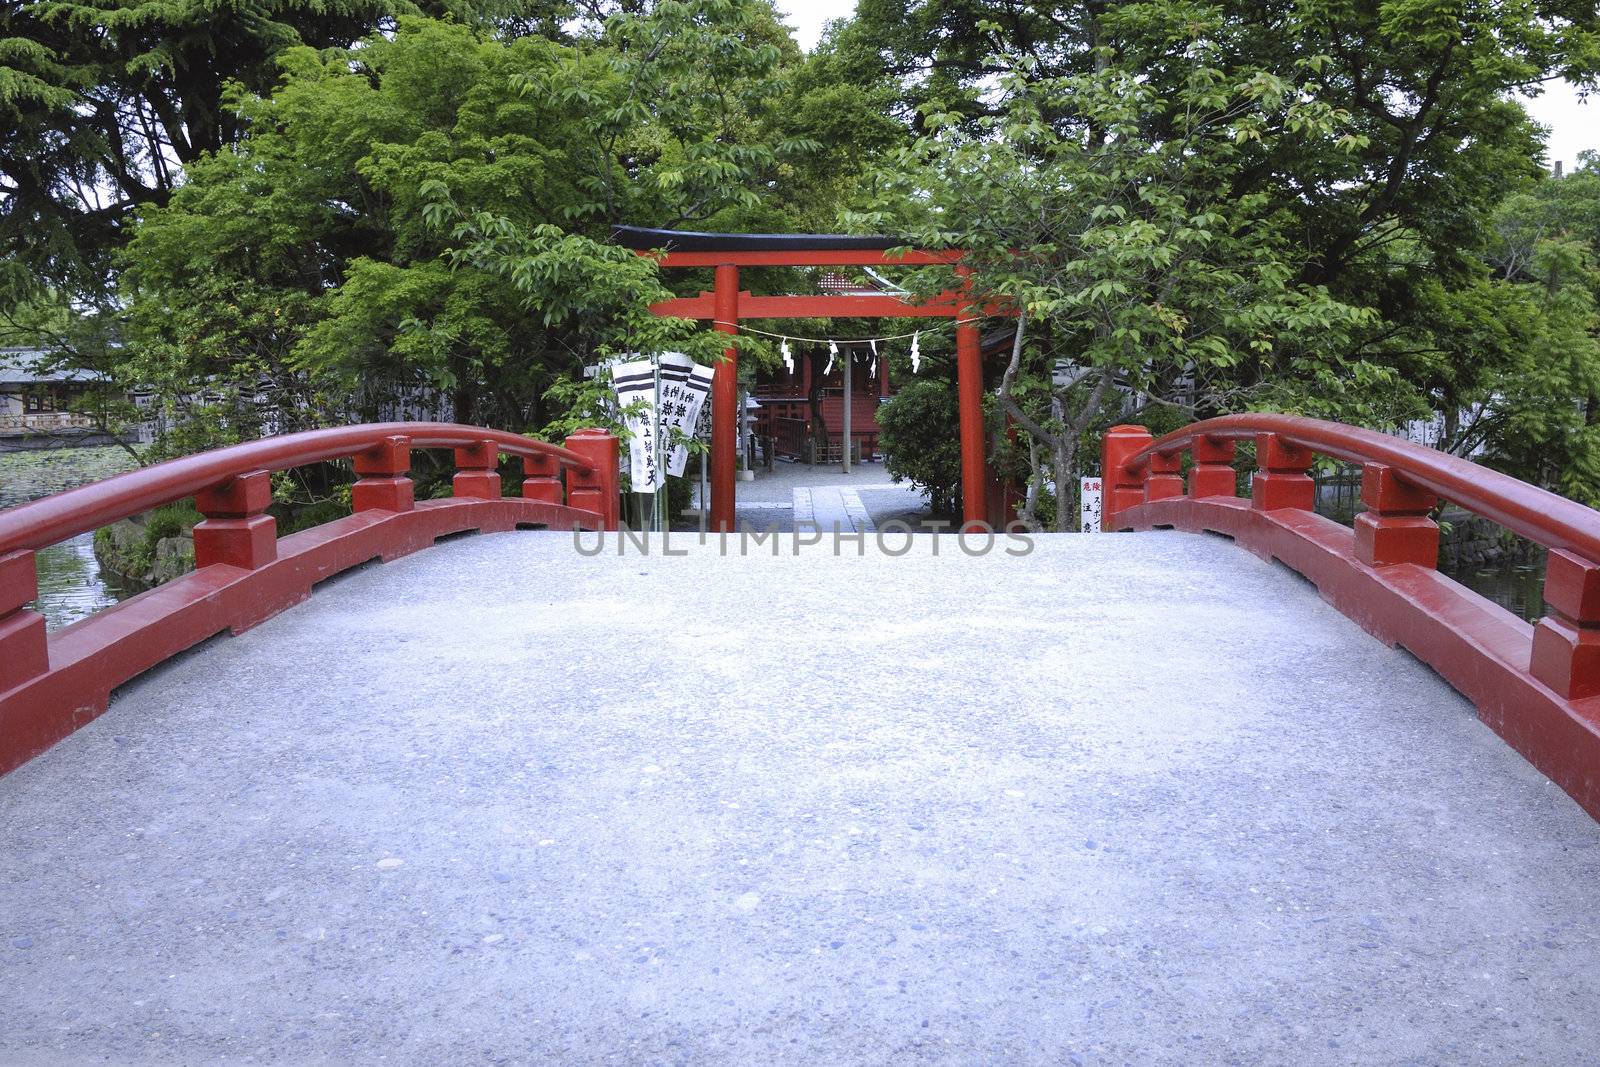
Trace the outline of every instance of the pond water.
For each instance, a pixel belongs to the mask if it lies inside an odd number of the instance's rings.
[[[1445,563],[1439,567],[1442,573],[1532,623],[1543,617],[1544,550],[1538,546],[1518,540],[1516,557],[1489,564]],[[1359,474],[1345,474],[1318,478],[1316,511],[1345,525],[1351,525],[1362,506],[1359,501],[1360,481]]]
[[[1443,573],[1530,622],[1535,622],[1545,614],[1543,597],[1544,577],[1544,551],[1538,550],[1532,560],[1519,562],[1509,559],[1499,563],[1484,565],[1463,564],[1453,567],[1440,567]]]
[[[86,617],[138,590],[124,590],[103,575],[93,552],[92,531],[39,551],[36,556],[40,595],[34,606],[45,618],[51,631]],[[98,448],[68,448],[0,454],[0,508],[6,508],[107,477],[133,468],[136,464],[125,450],[115,447]]]

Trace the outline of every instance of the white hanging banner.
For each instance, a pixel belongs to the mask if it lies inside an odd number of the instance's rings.
[[[1102,505],[1102,478],[1082,477],[1080,481],[1080,533],[1101,533]]]
[[[676,477],[683,476],[689,452],[687,445],[682,442],[672,447],[670,429],[687,436],[694,434],[702,407],[711,390],[715,368],[696,364],[688,356],[678,353],[667,353],[660,357],[661,403],[661,441],[665,453],[667,474]]]
[[[635,493],[654,493],[660,486],[660,471],[656,450],[655,391],[655,367],[650,359],[613,364],[612,379],[627,435],[631,491]]]
[[[919,373],[920,367],[920,332],[913,335],[910,353],[910,360],[913,374]]]

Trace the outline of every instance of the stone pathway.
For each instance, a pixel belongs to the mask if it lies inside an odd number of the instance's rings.
[[[914,516],[919,506],[925,506],[925,494],[904,484],[888,480],[880,463],[859,464],[849,476],[836,468],[780,463],[771,472],[760,471],[756,480],[736,484],[736,515],[741,529],[791,531],[796,528],[813,526],[824,531],[836,529],[846,533],[875,532],[878,528],[875,511],[896,518],[909,514]],[[681,517],[691,523],[698,522],[699,510],[690,507]],[[863,502],[863,492],[873,499],[872,503]]]
[[[796,527],[811,525],[823,531],[859,532],[873,532],[877,528],[859,494],[863,490],[897,488],[892,482],[880,485],[866,484],[854,487],[824,486],[797,488],[793,491],[793,514]]]

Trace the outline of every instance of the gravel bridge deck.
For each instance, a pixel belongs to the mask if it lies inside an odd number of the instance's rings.
[[[1600,1055],[1600,828],[1473,717],[1472,708],[1421,665],[1367,637],[1293,575],[1217,539],[1175,534],[1040,538],[1032,555],[965,557],[946,536],[894,559],[874,549],[725,558],[674,535],[688,556],[578,556],[569,534],[521,533],[465,539],[332,581],[305,604],[240,637],[220,639],[124,688],[104,717],[0,782],[0,1063],[1022,1062],[1059,1063],[1594,1063]]]

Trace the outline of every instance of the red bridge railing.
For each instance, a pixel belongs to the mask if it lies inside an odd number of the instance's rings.
[[[170,461],[0,511],[0,774],[6,773],[104,711],[114,688],[173,655],[223,631],[242,632],[308,597],[316,583],[361,563],[398,558],[454,533],[507,531],[521,527],[615,529],[618,524],[618,439],[601,430],[579,431],[559,447],[501,431],[453,424],[387,423],[318,430],[261,440]],[[45,619],[28,607],[37,597],[36,550],[191,495],[204,520],[194,527],[195,571],[46,636]],[[353,515],[279,539],[271,514],[271,472],[342,458],[352,458],[358,479],[352,487]],[[451,498],[416,502],[409,474],[413,448],[452,448],[456,465]],[[498,461],[500,454],[521,458],[526,476],[520,497],[502,497]]]
[[[1247,414],[1203,421],[1155,440],[1143,427],[1117,426],[1107,433],[1103,445],[1103,528],[1109,531],[1163,527],[1223,534],[1264,558],[1277,559],[1313,582],[1326,600],[1382,641],[1407,648],[1476,704],[1482,719],[1600,820],[1600,512],[1460,458],[1376,432],[1322,421],[1271,414]],[[1549,612],[1535,627],[1437,571],[1439,530],[1430,513],[1441,497],[1549,549],[1544,593]],[[1318,454],[1362,465],[1362,511],[1351,529],[1313,512],[1315,487],[1308,473]],[[1257,460],[1249,498],[1237,497],[1233,455],[1238,440],[1254,441]],[[1192,459],[1184,477],[1183,454]]]

